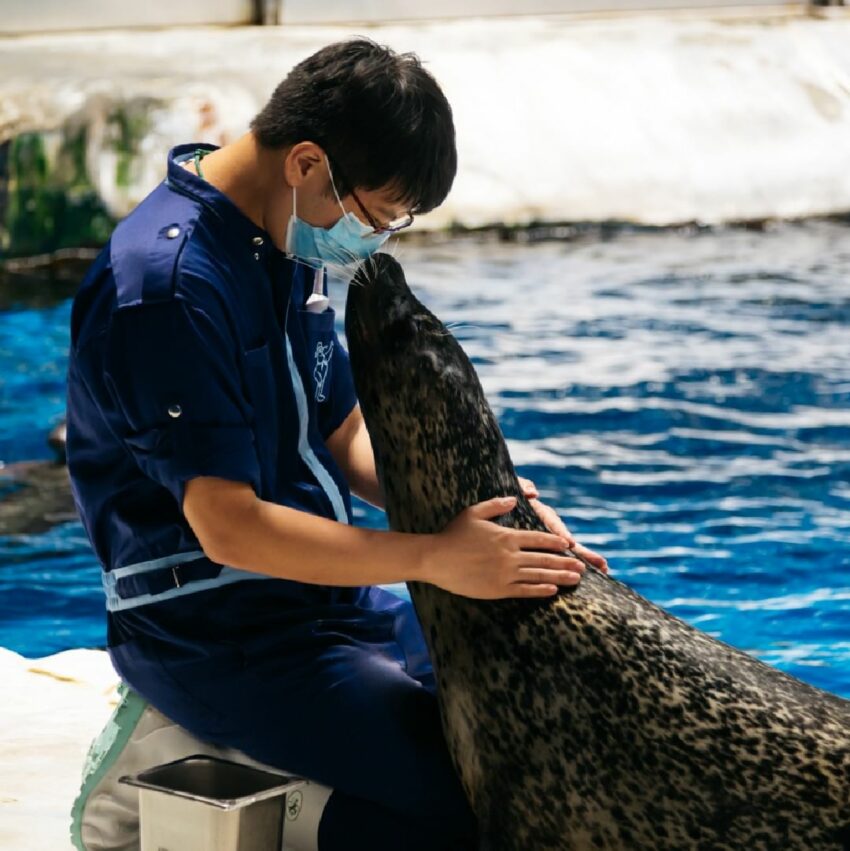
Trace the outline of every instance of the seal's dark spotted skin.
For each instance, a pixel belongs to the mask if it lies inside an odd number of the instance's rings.
[[[436,670],[444,729],[458,771],[482,829],[482,848],[494,851],[711,851],[850,850],[850,703],[800,682],[681,622],[613,579],[589,568],[578,587],[547,600],[478,601],[455,596],[426,583],[412,583],[410,588]],[[373,444],[391,528],[402,531],[437,532],[468,505],[499,495],[517,495],[517,509],[499,521],[519,528],[543,529],[520,490],[507,448],[470,362],[447,330],[409,291],[397,261],[380,254],[362,269],[349,292],[346,327],[357,391]]]

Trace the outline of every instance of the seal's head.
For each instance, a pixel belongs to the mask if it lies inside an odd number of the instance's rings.
[[[346,312],[346,333],[356,388],[375,454],[378,475],[385,492],[388,516],[394,529],[412,528],[408,522],[415,513],[418,531],[422,531],[422,518],[429,518],[425,525],[438,530],[468,504],[516,490],[516,479],[499,430],[470,361],[450,332],[410,291],[400,264],[388,254],[377,254],[361,266],[349,289]]]
[[[463,393],[475,373],[459,346],[445,327],[414,295],[407,284],[400,264],[389,254],[377,254],[361,266],[352,283],[346,309],[346,333],[353,362],[369,368],[359,376],[357,386],[362,406],[393,387],[393,392],[406,393],[412,385],[430,379],[440,379],[442,391]],[[417,393],[404,400],[415,406],[432,401],[429,394]],[[362,371],[355,368],[355,378]]]

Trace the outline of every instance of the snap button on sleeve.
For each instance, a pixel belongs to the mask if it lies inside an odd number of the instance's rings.
[[[177,226],[172,226],[167,230],[166,234],[167,238],[172,239],[176,238],[180,233],[180,228]]]
[[[173,418],[177,418],[181,416],[182,412],[182,407],[178,404],[173,404],[168,409],[168,414]]]
[[[252,241],[255,246],[259,246],[263,245],[264,241],[262,237],[260,236],[255,236],[252,240]]]

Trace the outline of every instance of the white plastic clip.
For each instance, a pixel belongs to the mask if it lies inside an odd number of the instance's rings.
[[[324,288],[324,268],[320,267],[315,270],[313,284],[313,289],[305,304],[305,308],[308,312],[317,313],[325,312],[329,305],[329,297],[323,294]]]

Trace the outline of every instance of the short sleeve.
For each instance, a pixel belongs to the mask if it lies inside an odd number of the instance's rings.
[[[251,424],[253,411],[243,390],[238,345],[228,323],[178,297],[165,302],[120,307],[112,316],[104,347],[104,379],[123,428],[119,436],[143,473],[169,490],[182,509],[185,482],[196,476],[212,476],[249,483],[260,493],[260,468]]]
[[[358,402],[348,353],[341,343],[336,331],[334,330],[330,372],[331,382],[330,392],[325,401],[319,404],[318,409],[319,429],[323,438],[327,439],[346,419]]]

